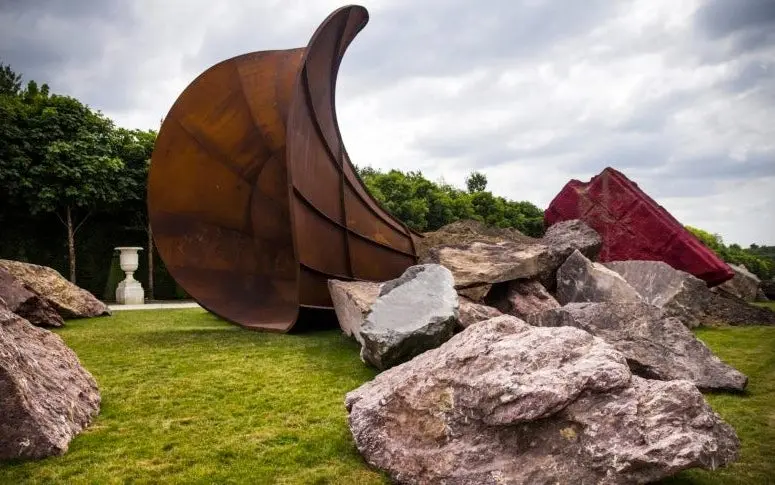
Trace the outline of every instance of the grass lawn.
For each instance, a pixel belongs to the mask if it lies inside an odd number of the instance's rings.
[[[57,331],[78,354],[85,367],[94,374],[101,388],[102,410],[91,427],[72,441],[68,454],[33,462],[0,464],[0,484],[41,483],[225,483],[373,484],[388,483],[384,476],[368,468],[354,447],[346,422],[343,395],[376,375],[359,361],[357,344],[344,339],[336,329],[288,336],[251,332],[224,322],[200,309],[159,311],[117,312],[112,317],[68,322],[66,327]],[[708,394],[709,403],[737,430],[743,444],[741,461],[726,469],[710,472],[690,470],[664,483],[675,484],[766,484],[775,475],[775,327],[701,329],[697,333],[720,357],[750,376],[748,395]]]
[[[768,308],[774,311],[775,311],[775,301],[770,301],[766,302],[756,302],[755,304],[762,307]]]

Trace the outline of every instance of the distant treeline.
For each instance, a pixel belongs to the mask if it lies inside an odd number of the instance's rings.
[[[709,248],[713,250],[718,256],[726,262],[738,265],[743,265],[762,280],[775,278],[775,246],[761,246],[753,244],[748,248],[743,248],[737,244],[726,245],[720,235],[711,233],[691,226],[685,226],[692,233]]]
[[[460,220],[469,219],[478,220],[490,225],[506,228],[515,228],[527,235],[539,238],[543,233],[543,211],[530,202],[524,201],[513,201],[497,196],[486,190],[487,178],[483,173],[473,172],[466,179],[466,191],[445,183],[435,183],[425,178],[421,172],[392,170],[385,172],[368,167],[356,167],[357,172],[373,196],[389,211],[413,229],[422,232],[433,231],[447,224]]]

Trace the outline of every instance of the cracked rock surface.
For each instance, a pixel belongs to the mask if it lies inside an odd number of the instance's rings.
[[[633,376],[622,353],[589,333],[573,327],[534,327],[506,314],[471,326],[440,346],[377,375],[374,380],[347,394],[345,401],[351,431],[357,447],[368,463],[386,472],[395,482],[407,484],[443,483],[454,484],[576,484],[581,483],[614,484],[649,483],[691,467],[714,468],[737,460],[740,444],[734,430],[713,411],[693,384],[687,380],[657,381]]]
[[[747,377],[715,356],[710,349],[676,318],[664,316],[660,309],[643,302],[630,302],[618,303],[609,302],[605,303],[572,303],[560,308],[529,316],[527,322],[534,325],[546,327],[560,327],[567,326],[579,328],[605,340],[624,355],[634,373],[644,377],[662,380],[684,379],[692,381],[699,388],[709,390],[743,390],[747,384]]]
[[[67,347],[59,336],[47,330],[34,326],[26,320],[0,306],[0,459],[34,459],[66,453],[72,438],[88,426],[100,409],[100,396],[96,382],[90,373],[82,367],[75,353]]]

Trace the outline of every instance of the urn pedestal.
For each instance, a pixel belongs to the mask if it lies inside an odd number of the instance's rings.
[[[138,252],[142,250],[142,247],[116,247],[115,249],[120,251],[120,267],[126,273],[126,278],[119,283],[116,290],[116,301],[120,304],[144,304],[144,291],[140,282],[134,279],[133,273],[137,270],[139,262],[139,257]]]

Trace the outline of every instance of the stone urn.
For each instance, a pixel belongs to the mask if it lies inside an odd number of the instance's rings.
[[[143,247],[116,247],[115,249],[120,251],[120,268],[125,272],[126,276],[118,285],[116,291],[116,301],[120,304],[144,304],[144,291],[140,282],[134,279],[133,273],[137,270],[139,263],[139,257],[138,253]]]

